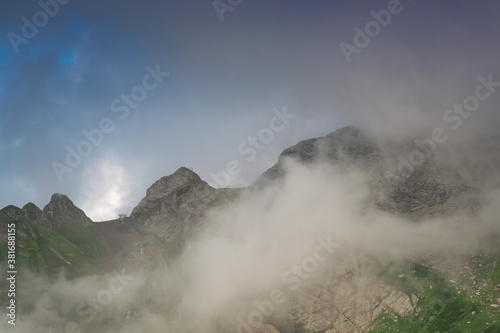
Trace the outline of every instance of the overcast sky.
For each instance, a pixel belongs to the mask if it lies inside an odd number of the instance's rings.
[[[0,185],[0,208],[10,204],[21,206],[30,201],[43,208],[54,192],[65,193],[95,221],[115,218],[118,213],[130,213],[153,182],[183,166],[190,167],[212,186],[247,186],[276,161],[281,151],[303,139],[321,136],[347,125],[369,127],[376,131],[406,132],[421,126],[450,127],[442,120],[445,111],[475,92],[480,77],[500,82],[499,59],[500,3],[496,1],[423,0],[379,1],[286,0],[266,1],[236,0],[215,2],[209,1],[146,1],[44,0],[38,1],[5,1],[0,4]],[[499,87],[462,125],[461,131],[494,129],[499,125]],[[210,174],[218,174],[218,183]]]

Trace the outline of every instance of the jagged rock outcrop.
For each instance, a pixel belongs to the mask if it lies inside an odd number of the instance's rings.
[[[132,212],[131,217],[136,217],[142,214],[149,213],[156,213],[161,207],[161,203],[172,194],[175,194],[178,190],[182,191],[177,193],[176,198],[182,200],[178,203],[181,204],[197,199],[195,194],[206,194],[208,188],[204,186],[205,184],[197,174],[187,168],[181,167],[173,174],[169,176],[165,176],[156,181],[152,186],[147,189],[146,195],[134,209]],[[192,187],[196,185],[196,189]]]
[[[349,126],[333,132],[324,137],[309,139],[301,141],[295,145],[284,150],[280,155],[276,164],[265,172],[254,183],[251,187],[258,188],[264,187],[267,182],[280,179],[284,176],[284,163],[287,158],[292,158],[304,164],[309,164],[314,162],[323,161],[339,164],[363,163],[365,166],[373,160],[377,158],[379,153],[379,148],[375,143],[362,133],[360,129]]]
[[[434,152],[429,152],[412,142],[378,141],[364,134],[360,129],[353,127],[346,127],[319,138],[304,140],[282,152],[277,163],[265,172],[250,187],[254,189],[260,189],[269,183],[281,180],[285,173],[285,159],[292,158],[304,164],[319,162],[325,162],[349,168],[356,167],[366,173],[368,183],[372,191],[373,202],[378,208],[392,213],[412,215],[417,217],[435,214],[442,215],[459,210],[474,212],[480,207],[479,188],[483,186],[500,166],[498,159],[481,157],[494,155],[496,148],[490,145],[483,145],[479,142],[471,143],[467,149],[480,160],[488,161],[480,170],[469,164],[467,158],[460,160],[454,158],[453,154],[445,150],[440,152],[441,158],[437,158]],[[409,158],[413,154],[418,154],[422,161],[414,164],[410,162],[418,159]],[[475,147],[482,147],[479,155]],[[489,138],[488,142],[496,140]]]
[[[41,236],[40,233],[31,221],[40,221],[40,223],[47,224],[47,221],[38,207],[31,203],[30,203],[21,208],[23,209],[10,205],[0,210],[0,221],[3,225],[0,231],[0,243],[6,244],[7,240],[7,225],[11,223],[16,223],[16,245],[21,249],[26,247],[26,240],[29,238],[37,239]]]
[[[185,240],[197,233],[201,227],[202,221],[210,207],[224,204],[234,196],[230,191],[212,188],[195,173],[187,168],[181,167],[172,175],[163,177],[157,181],[147,190],[146,195],[132,212],[128,222],[136,227],[142,233],[154,235],[164,243],[180,245],[184,244]]]
[[[56,221],[64,220],[73,222],[85,227],[93,226],[92,220],[86,216],[86,215],[82,210],[75,206],[73,202],[64,194],[55,193],[53,194],[49,203],[44,207],[43,211],[51,220]]]
[[[211,187],[189,168],[181,167],[175,173],[161,178],[148,188],[145,196],[133,210],[131,216],[101,223],[95,223],[95,227],[103,240],[103,246],[107,249],[109,265],[116,268],[125,266],[132,269],[139,270],[151,264],[156,265],[163,265],[167,261],[176,257],[181,251],[186,241],[197,234],[202,228],[206,214],[210,208],[227,204],[240,193],[238,189],[216,189]]]

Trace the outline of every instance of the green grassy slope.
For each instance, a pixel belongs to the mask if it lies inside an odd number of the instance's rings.
[[[41,223],[29,214],[19,213],[20,209],[16,207],[9,207],[2,210],[6,214],[0,214],[0,227],[6,231],[8,223],[14,223],[16,227],[16,264],[18,271],[28,269],[37,272],[44,272],[52,275],[63,269],[67,272],[68,277],[76,277],[91,274],[102,273],[106,271],[101,264],[100,258],[104,255],[104,251],[100,244],[100,236],[92,225],[85,227],[72,221],[62,219],[52,220],[52,227]],[[7,245],[3,239],[0,243],[0,261],[7,257]]]
[[[391,314],[382,314],[375,322],[369,333],[404,332],[424,332],[435,333],[439,332],[460,333],[500,333],[500,307],[496,306],[500,293],[494,290],[496,285],[500,283],[500,255],[492,256],[478,255],[471,258],[467,264],[473,268],[475,272],[472,278],[469,278],[448,272],[439,271],[414,263],[405,263],[393,264],[381,270],[381,275],[388,282],[409,295],[413,292],[420,296],[417,305],[418,311],[406,318],[402,318]]]

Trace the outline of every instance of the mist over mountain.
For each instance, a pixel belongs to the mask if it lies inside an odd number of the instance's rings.
[[[499,1],[401,0],[341,1],[278,0],[274,1],[225,0],[157,1],[117,0],[100,1],[38,0],[0,2],[0,253],[0,333],[201,333],[500,333],[500,86]]]
[[[344,127],[325,136],[302,141],[282,152],[276,164],[264,173],[248,188],[237,189],[213,188],[190,169],[183,167],[155,182],[129,216],[95,224],[65,195],[55,193],[43,210],[30,203],[22,208],[8,206],[0,210],[2,252],[7,242],[4,225],[16,223],[20,289],[17,297],[19,315],[18,332],[196,332],[393,332],[434,332],[455,331],[494,332],[499,329],[500,240],[499,135],[481,135],[432,145],[424,136],[399,141],[354,127]]]

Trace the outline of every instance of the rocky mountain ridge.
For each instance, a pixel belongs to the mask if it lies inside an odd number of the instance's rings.
[[[500,142],[499,136],[491,137],[484,143],[479,139],[468,146],[462,146],[458,148],[466,152],[464,157],[458,158],[454,157],[456,146],[446,151],[447,147],[433,146],[423,140],[398,142],[376,140],[356,127],[345,127],[331,133],[326,136],[302,141],[282,151],[277,163],[262,174],[250,187],[256,189],[264,187],[270,182],[279,181],[284,177],[287,159],[291,158],[305,165],[317,162],[329,163],[349,168],[356,167],[366,173],[376,206],[383,210],[396,214],[405,214],[417,216],[444,215],[460,210],[473,212],[478,209],[481,200],[479,190],[487,184],[499,184],[497,172],[500,168],[497,147],[487,142]],[[469,163],[473,158],[483,162],[478,165]],[[412,158],[419,153],[419,161]]]
[[[42,211],[30,202],[22,208],[8,206],[0,210],[0,223],[17,223],[19,256],[23,265],[36,270],[48,268],[51,273],[63,267],[76,276],[100,273],[110,267],[117,269],[123,267],[138,270],[167,264],[182,252],[186,242],[202,230],[209,209],[230,204],[243,189],[217,189],[211,187],[190,169],[182,167],[172,174],[161,178],[148,188],[145,196],[133,210],[131,216],[102,223],[93,223],[66,195],[54,194]],[[367,173],[374,206],[388,213],[405,215],[418,220],[424,216],[443,216],[459,210],[473,214],[481,207],[483,199],[478,190],[487,182],[495,183],[500,164],[499,159],[489,158],[478,171],[477,164],[470,165],[460,160],[438,158],[435,154],[429,154],[420,165],[401,164],[400,156],[407,160],[416,145],[411,143],[383,143],[375,140],[357,128],[345,127],[320,138],[305,140],[283,151],[275,165],[265,172],[248,190],[259,191],[274,182],[281,182],[286,174],[286,160],[292,158],[305,165],[320,162],[330,163],[345,168],[359,168]],[[429,315],[428,302],[435,308],[431,316],[445,316],[449,306],[468,310],[469,306],[460,293],[466,293],[444,278],[448,273],[438,272],[439,264],[431,268],[419,263],[404,263],[396,268],[384,268],[377,278],[365,281],[365,272],[378,264],[361,255],[347,265],[342,275],[326,267],[318,280],[304,287],[303,291],[287,304],[290,311],[273,316],[262,328],[261,332],[293,332],[311,333],[364,332],[387,325],[385,332],[391,331],[408,318]],[[483,302],[491,302],[495,295],[493,290],[495,283],[500,283],[500,274],[492,273],[497,269],[496,258],[473,259],[469,265],[482,273],[480,292],[475,290],[476,280],[469,282],[474,293],[479,292]],[[495,156],[495,145],[484,145],[478,155]],[[431,321],[429,325],[438,331],[447,325],[444,320],[439,325]],[[367,290],[359,296],[359,281],[364,281]],[[0,232],[0,244],[5,244],[6,236],[4,227]],[[355,250],[344,249],[343,257],[352,257]],[[436,297],[433,284],[441,289]],[[458,320],[466,316],[460,312]]]
[[[0,221],[5,224],[14,222],[18,223],[18,242],[20,247],[24,249],[26,240],[33,243],[42,238],[40,229],[44,228],[57,233],[57,238],[63,238],[83,253],[92,248],[100,248],[98,257],[100,262],[96,262],[96,266],[103,268],[110,265],[116,268],[126,266],[140,267],[144,265],[144,260],[133,260],[138,258],[137,253],[159,260],[180,252],[187,239],[197,233],[208,210],[212,207],[226,204],[237,196],[238,191],[212,188],[191,170],[181,167],[171,175],[163,177],[157,181],[146,191],[146,195],[128,217],[105,222],[93,223],[66,195],[55,193],[49,202],[41,211],[34,203],[29,203],[22,208],[8,206],[0,210]],[[72,261],[58,251],[59,264],[65,267]],[[91,235],[92,241],[86,244],[82,234]],[[0,232],[0,244],[6,242],[6,235]],[[81,242],[82,248],[78,248],[71,239]],[[74,233],[74,228],[84,232]]]

